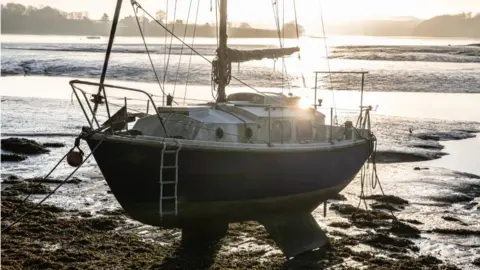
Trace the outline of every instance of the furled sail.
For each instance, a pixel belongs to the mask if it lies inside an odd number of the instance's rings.
[[[299,51],[300,49],[297,47],[290,48],[267,49],[251,50],[239,50],[227,48],[227,53],[229,61],[234,62],[242,62],[254,60],[260,60],[266,58],[270,59],[274,59],[279,58],[283,56],[287,56]]]

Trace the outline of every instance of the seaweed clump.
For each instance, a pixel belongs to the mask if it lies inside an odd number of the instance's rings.
[[[346,259],[350,258],[361,263],[368,269],[430,269],[435,264],[442,264],[434,258],[416,257],[410,251],[419,250],[410,240],[391,236],[386,233],[372,233],[354,236],[349,236],[337,231],[331,231],[332,238],[329,245],[297,256],[289,261],[279,252],[270,252],[277,249],[275,243],[269,236],[264,227],[257,222],[247,222],[230,224],[229,229],[225,237],[209,245],[185,246],[178,236],[179,230],[171,229],[150,228],[151,234],[139,234],[132,230],[122,230],[125,224],[125,216],[121,210],[102,211],[103,216],[92,216],[81,218],[78,211],[69,211],[50,205],[41,205],[8,231],[2,233],[1,269],[27,269],[34,268],[65,269],[182,269],[256,269],[260,268],[275,269],[283,268],[292,269],[322,269],[326,268],[341,269],[351,269]],[[23,203],[19,198],[2,196],[2,230],[23,213],[31,209],[35,205],[28,201]],[[383,255],[378,255],[374,252],[358,252],[349,248],[361,243],[383,250]],[[395,255],[387,256],[390,252]]]
[[[1,149],[7,151],[18,154],[39,154],[46,153],[50,152],[46,147],[32,140],[22,138],[18,138],[12,137],[13,138],[2,139],[1,142]]]

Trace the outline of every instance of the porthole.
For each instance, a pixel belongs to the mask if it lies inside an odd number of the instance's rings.
[[[222,139],[224,135],[224,133],[223,129],[219,127],[219,128],[216,129],[215,132],[217,139]]]
[[[248,140],[249,139],[253,136],[253,132],[251,128],[249,127],[248,126],[245,130],[245,136]]]

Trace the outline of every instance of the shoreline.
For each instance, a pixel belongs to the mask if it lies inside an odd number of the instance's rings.
[[[456,40],[480,40],[480,37],[462,36],[442,36],[400,35],[373,35],[351,34],[336,34],[334,33],[329,36],[334,37],[361,37],[388,38],[411,39],[433,39]],[[22,36],[66,36],[83,37],[96,36],[103,38],[108,39],[109,35],[84,34],[68,34],[56,33],[46,34],[24,33],[2,33],[3,35]],[[237,39],[278,39],[278,37],[258,36],[233,36],[228,38]],[[313,35],[305,34],[299,37],[302,38],[323,38]],[[124,35],[120,34],[119,37],[130,37],[134,38],[141,37],[140,35]],[[146,35],[145,38],[160,38],[165,37],[165,35],[159,36],[152,36]],[[204,38],[216,38],[216,35],[208,36],[198,36],[195,37]],[[471,43],[463,45],[467,46],[480,46],[480,44],[476,43]],[[251,29],[254,30],[275,31],[277,30],[271,29]],[[297,39],[296,35],[291,37],[285,37],[285,39]],[[191,38],[191,36],[186,36],[187,38]]]

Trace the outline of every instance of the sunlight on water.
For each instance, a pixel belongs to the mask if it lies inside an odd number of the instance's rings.
[[[360,102],[360,77],[351,75],[331,76],[320,76],[317,85],[319,89],[315,99],[313,70],[367,70],[363,105],[372,105],[372,130],[377,138],[379,154],[390,154],[399,159],[390,164],[379,164],[378,168],[383,187],[387,194],[397,195],[412,202],[402,211],[397,213],[399,218],[413,218],[424,222],[417,227],[424,232],[437,226],[463,228],[461,225],[449,223],[441,218],[444,214],[458,216],[468,224],[468,228],[478,230],[478,194],[467,193],[472,202],[440,204],[436,200],[458,193],[460,188],[472,193],[478,180],[440,167],[480,174],[478,159],[479,137],[455,141],[440,141],[420,139],[418,134],[441,135],[443,139],[462,139],[473,136],[472,132],[480,130],[480,93],[480,78],[480,48],[464,45],[480,42],[472,39],[385,38],[344,36],[327,38],[327,51],[331,60],[327,64],[324,39],[307,37],[285,40],[285,46],[301,46],[301,53],[284,59],[255,61],[232,66],[232,74],[260,91],[290,93],[301,97],[300,106],[304,109],[322,99],[322,106],[317,109],[326,115],[326,124],[338,116],[339,125],[357,118]],[[44,176],[73,143],[74,137],[87,122],[68,83],[74,78],[95,82],[99,81],[107,39],[92,40],[77,36],[22,36],[2,35],[2,72],[0,93],[2,101],[2,136],[24,136],[40,142],[59,142],[67,144],[64,148],[54,148],[50,154],[30,157],[21,163],[2,163],[2,174],[11,173],[24,177]],[[153,59],[163,87],[157,83],[139,37],[117,37],[108,69],[106,83],[141,89],[153,94],[154,103],[159,107],[162,103],[162,90],[173,95],[180,105],[191,105],[214,100],[217,93],[210,87],[211,65],[197,56],[190,57],[177,40],[173,43],[167,75],[163,79],[166,58],[164,38],[148,38]],[[88,211],[110,206],[118,207],[114,198],[106,203],[99,199],[108,197],[101,173],[93,159],[77,173],[84,182],[74,189],[61,190],[49,201],[62,206],[83,209],[88,202]],[[474,256],[478,256],[478,238],[472,237],[467,239],[450,235],[445,236],[423,233],[421,239],[415,240],[422,254],[433,254],[446,261],[452,261],[467,270]],[[237,49],[257,49],[278,47],[278,39],[229,39],[230,46]],[[215,56],[216,39],[198,37],[195,48],[211,61]],[[357,202],[361,183],[358,177],[342,192],[348,199],[348,203]],[[120,106],[124,106],[123,92],[106,87],[110,102]],[[227,94],[254,91],[233,80],[227,88]],[[334,212],[324,219],[320,208],[313,213],[323,226],[340,218]],[[134,95],[138,100],[128,100],[129,109],[146,108],[145,95]],[[451,154],[433,161],[406,162],[397,156],[424,160],[444,153]],[[64,164],[53,176],[57,178],[65,177],[72,169]],[[106,120],[105,106],[99,108],[100,120]],[[98,88],[91,86],[81,88],[95,94]],[[463,248],[464,242],[474,248]],[[83,142],[81,148],[88,151]],[[370,188],[367,192],[379,192]]]

